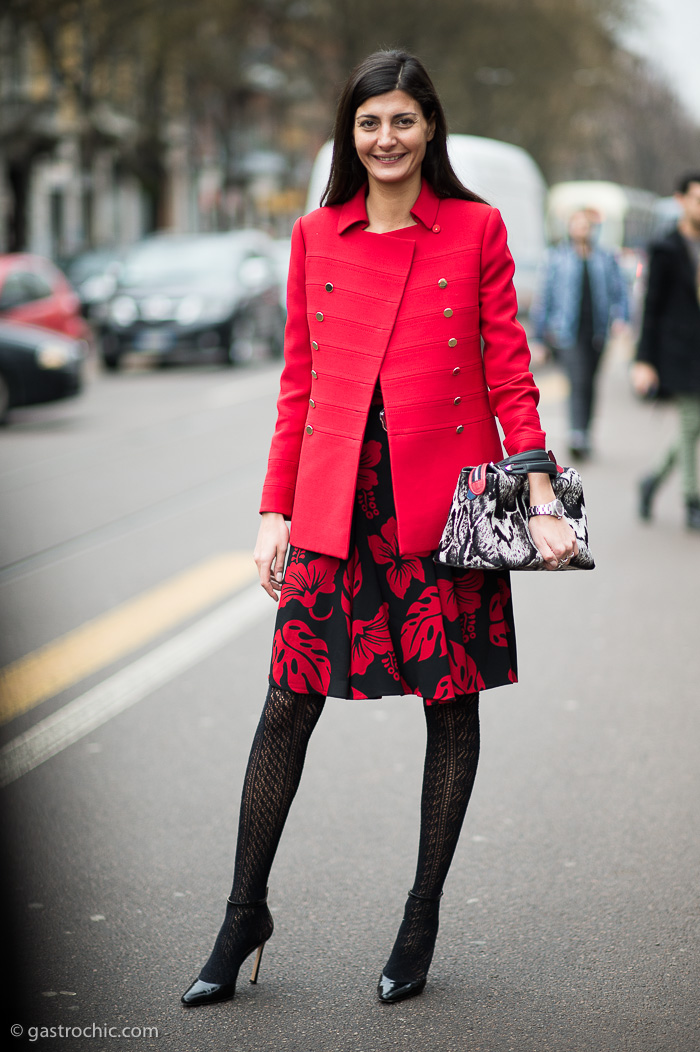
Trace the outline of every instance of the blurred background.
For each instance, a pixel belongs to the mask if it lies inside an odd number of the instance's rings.
[[[327,174],[327,158],[307,195],[315,157],[329,136],[337,92],[351,66],[377,46],[403,46],[417,51],[432,72],[447,109],[451,132],[473,137],[462,149],[461,177],[504,211],[513,244],[521,309],[526,315],[545,243],[563,236],[568,212],[580,206],[596,209],[603,222],[602,241],[619,254],[637,300],[648,238],[676,217],[671,195],[678,173],[696,164],[700,139],[700,90],[691,48],[699,27],[697,6],[690,0],[447,0],[432,4],[428,19],[422,0],[200,0],[7,0],[0,15],[0,254],[0,318],[47,327],[91,346],[108,369],[119,368],[125,351],[170,357],[183,350],[229,362],[253,357],[260,346],[279,354],[289,236],[295,217],[316,204]],[[174,246],[151,246],[119,288],[127,251],[155,232],[196,236],[253,228],[270,240],[249,244],[219,243],[231,262],[207,304],[183,291],[211,283],[211,273],[194,264],[183,273],[162,267]],[[479,139],[506,143],[522,152],[492,154]],[[573,182],[611,184],[562,192],[557,184]],[[527,230],[517,231],[519,202],[529,209]],[[22,397],[10,389],[2,394],[6,408]],[[211,242],[199,247],[200,261],[206,259]]]
[[[333,0],[122,0],[6,0],[0,20],[0,251],[30,250],[64,263],[83,250],[123,246],[154,230],[213,231],[260,224],[270,232],[284,236],[303,207],[313,158],[329,134],[337,91],[351,66],[377,46],[403,46],[416,51],[431,69],[446,106],[451,130],[516,143],[531,154],[549,184],[570,179],[604,179],[667,196],[677,173],[697,161],[700,110],[687,104],[693,87],[661,45],[666,17],[678,9],[677,36],[683,37],[682,11],[697,21],[696,4],[666,1],[660,27],[652,4],[636,0],[445,0],[432,4],[429,19],[421,0]],[[676,69],[672,82],[663,62]]]

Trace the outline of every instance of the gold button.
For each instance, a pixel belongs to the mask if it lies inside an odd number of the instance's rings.
[[[456,432],[457,434],[461,434],[464,430],[464,429],[463,425],[459,425],[458,427],[457,425]],[[307,427],[307,431],[309,430]]]
[[[332,283],[328,282],[325,285],[325,290],[328,292],[332,292],[334,287]]]
[[[446,318],[451,318],[453,315],[453,310],[450,308],[446,308],[443,313]]]
[[[460,369],[459,367],[455,367],[452,372],[453,376],[455,376],[459,375],[461,370]]]
[[[457,341],[456,338],[451,338],[448,342],[448,347],[453,348],[457,345]]]
[[[438,286],[442,289],[446,288],[448,283],[446,279],[442,278],[438,281]]]
[[[311,425],[307,425],[305,429],[307,435],[312,435],[313,433],[313,428]]]
[[[312,369],[311,374],[313,379],[317,379],[318,377],[318,375],[316,371]]]
[[[309,402],[311,408],[315,408],[317,406],[316,405],[315,401],[311,398],[310,397]]]
[[[312,341],[311,345],[313,350],[318,350],[319,345],[318,344],[316,341]]]
[[[324,320],[324,316],[322,312],[317,312],[315,316],[317,321],[321,322]]]
[[[457,396],[454,400],[453,404],[455,405],[459,405],[461,402],[461,397],[459,396]]]

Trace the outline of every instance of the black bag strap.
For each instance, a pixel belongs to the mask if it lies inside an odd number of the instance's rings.
[[[535,449],[512,455],[496,463],[496,466],[512,474],[519,475],[525,475],[531,473],[544,473],[552,477],[557,475],[557,465],[544,449]]]

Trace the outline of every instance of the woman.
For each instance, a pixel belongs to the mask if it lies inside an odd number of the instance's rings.
[[[245,776],[232,892],[211,957],[181,1000],[191,1006],[232,998],[240,963],[257,948],[252,982],[256,980],[262,949],[274,926],[266,904],[267,880],[285,820],[301,776],[307,744],[328,695],[360,698],[413,693],[423,697],[427,736],[418,865],[398,936],[379,983],[380,1001],[396,1002],[423,990],[437,935],[439,902],[473,785],[479,751],[478,690],[516,680],[515,647],[508,575],[456,572],[432,563],[462,466],[501,458],[495,416],[499,415],[509,453],[544,447],[525,336],[517,322],[511,260],[500,215],[459,184],[447,158],[445,114],[428,75],[416,58],[401,51],[374,53],[353,72],[340,98],[334,134],[335,150],[324,206],[298,221],[293,230],[284,367],[255,553],[262,586],[279,604],[268,693]],[[551,569],[561,566],[577,551],[574,534],[564,520],[542,513],[532,523],[532,535]],[[554,497],[547,475],[531,475],[532,502],[547,506]]]

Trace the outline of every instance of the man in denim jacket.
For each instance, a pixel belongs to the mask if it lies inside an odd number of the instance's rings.
[[[629,322],[629,304],[627,291],[621,271],[613,255],[594,244],[591,214],[581,209],[570,217],[568,239],[550,251],[541,289],[531,312],[536,340],[554,348],[566,370],[570,381],[570,422],[569,449],[572,456],[585,457],[591,452],[589,434],[594,403],[596,374],[611,325],[615,322]]]

